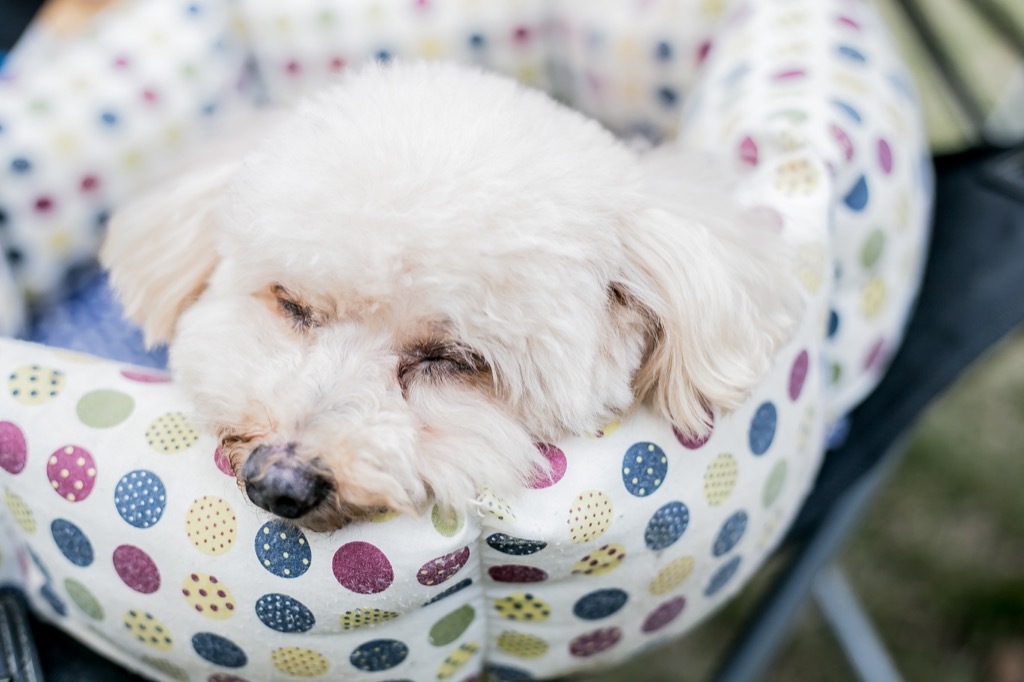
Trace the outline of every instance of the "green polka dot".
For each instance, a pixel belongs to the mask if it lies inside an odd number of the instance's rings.
[[[768,507],[772,505],[777,499],[785,481],[788,467],[786,460],[781,460],[775,464],[766,481],[764,486],[762,498],[763,506]]]
[[[109,428],[117,425],[128,419],[134,408],[134,401],[132,397],[122,392],[108,389],[102,389],[90,392],[83,396],[79,401],[76,408],[77,414],[82,423],[93,428]]]
[[[834,385],[838,383],[842,377],[842,366],[838,363],[833,363],[830,368],[830,374],[829,379],[830,383]]]
[[[458,512],[450,509],[446,510],[442,509],[439,505],[435,504],[432,510],[431,517],[432,523],[437,532],[446,537],[452,537],[462,528],[464,520]]]
[[[460,637],[466,630],[475,618],[475,611],[471,605],[464,605],[440,619],[433,625],[429,632],[429,642],[435,646],[443,646],[451,643]]]
[[[860,254],[861,263],[867,269],[874,267],[877,263],[884,249],[885,243],[885,234],[879,229],[875,229],[863,243]]]
[[[180,682],[188,682],[190,678],[188,672],[176,665],[165,659],[160,659],[147,656],[143,656],[141,660],[152,668],[161,672],[166,676]]]
[[[68,578],[64,582],[65,589],[71,599],[86,615],[95,620],[102,621],[105,616],[104,611],[100,603],[89,591],[84,585],[74,579]]]

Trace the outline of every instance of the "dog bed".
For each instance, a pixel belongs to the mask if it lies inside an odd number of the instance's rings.
[[[342,3],[245,1],[235,4],[151,1],[108,9],[91,33],[52,51],[44,85],[41,59],[14,60],[14,74],[0,84],[0,159],[8,176],[0,186],[4,240],[19,301],[56,296],[70,268],[95,250],[102,214],[141,185],[161,157],[177,152],[168,129],[183,137],[254,94],[234,87],[249,63],[257,64],[261,96],[283,101],[358,59],[421,55],[475,61],[549,88],[621,132],[673,136],[694,147],[727,152],[746,168],[743,199],[780,229],[815,235],[797,254],[808,309],[794,338],[780,350],[771,373],[736,413],[715,416],[710,438],[691,441],[643,408],[597,433],[539,445],[552,469],[514,498],[499,499],[486,490],[454,516],[435,509],[420,519],[387,513],[329,534],[307,533],[280,523],[245,500],[211,438],[200,433],[179,388],[161,371],[22,341],[0,340],[0,549],[0,582],[23,587],[37,613],[128,668],[156,680],[471,679],[485,669],[497,680],[551,677],[652,653],[651,647],[692,628],[733,595],[771,554],[814,480],[828,428],[873,386],[900,338],[922,267],[932,184],[914,96],[883,27],[869,4],[850,0],[636,3],[598,11],[596,3],[563,3],[555,17],[546,3],[361,2]],[[59,78],[92,86],[62,92]],[[192,90],[169,88],[174,78],[185,78]],[[161,35],[151,54],[139,49]]]

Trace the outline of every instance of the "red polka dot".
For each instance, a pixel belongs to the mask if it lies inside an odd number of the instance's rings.
[[[516,42],[520,43],[524,43],[530,40],[531,36],[530,30],[527,27],[521,26],[514,29],[513,34],[513,38]]]
[[[883,172],[888,175],[892,172],[893,162],[892,151],[890,146],[887,141],[883,139],[879,139],[877,145],[878,156],[879,164]]]
[[[547,580],[548,574],[542,569],[530,566],[516,565],[503,565],[499,566],[494,566],[488,569],[488,573],[492,580],[499,582],[518,583],[526,583],[541,582]]]
[[[666,626],[678,617],[685,607],[685,597],[677,597],[660,605],[646,617],[641,628],[643,632],[647,633],[656,631]]]
[[[340,584],[351,591],[361,594],[375,594],[386,590],[394,581],[394,573],[391,563],[382,551],[370,543],[357,541],[345,544],[338,549],[333,558],[332,566],[334,574]]]
[[[751,166],[757,166],[759,158],[759,152],[758,147],[754,140],[749,136],[745,136],[741,141],[738,147],[738,156],[742,162]]]
[[[94,486],[97,473],[96,464],[91,454],[82,447],[71,445],[67,445],[53,452],[47,460],[47,475],[53,489],[63,498],[71,502],[79,502],[88,497]]]
[[[43,196],[35,199],[34,206],[35,210],[42,213],[49,212],[54,209],[54,202],[52,198],[47,196]]]
[[[467,562],[471,553],[469,547],[465,547],[459,550],[431,560],[424,564],[417,572],[417,581],[421,584],[427,586],[437,585],[446,581],[461,569]]]
[[[708,417],[709,431],[704,435],[695,437],[690,435],[684,434],[677,428],[673,426],[673,432],[680,444],[684,447],[691,450],[700,448],[707,443],[713,433],[714,421],[714,416],[712,412],[707,412]]]
[[[129,588],[144,594],[150,594],[158,590],[160,586],[160,575],[156,565],[150,557],[143,550],[131,545],[120,545],[113,553],[113,565],[118,575]]]
[[[794,402],[798,399],[802,391],[808,371],[809,365],[809,356],[807,350],[802,350],[795,360],[791,369],[788,390],[789,396]]]
[[[329,65],[329,69],[335,72],[343,70],[345,68],[346,64],[345,60],[339,57],[335,57],[330,60]]]
[[[98,188],[100,181],[95,175],[86,175],[81,179],[80,186],[81,190],[85,192],[91,192]]]
[[[222,451],[221,448],[217,447],[214,453],[214,460],[218,469],[226,475],[234,477],[235,475],[228,458]]]
[[[553,445],[545,443],[537,443],[536,446],[548,461],[550,466],[550,470],[546,472],[536,472],[529,486],[534,489],[541,489],[549,487],[560,481],[563,477],[567,469],[567,461],[564,452],[557,447]]]
[[[0,467],[11,474],[18,474],[25,466],[27,459],[27,443],[21,430],[12,422],[2,421],[0,425]]]

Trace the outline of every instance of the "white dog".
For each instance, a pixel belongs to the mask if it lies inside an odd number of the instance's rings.
[[[170,342],[171,368],[226,452],[241,484],[255,504],[312,529],[332,529],[379,507],[419,512],[428,500],[461,507],[484,484],[505,492],[536,474],[544,461],[533,443],[593,431],[624,414],[638,400],[648,400],[685,433],[706,431],[709,410],[735,409],[763,375],[800,314],[800,297],[782,238],[744,218],[724,182],[670,146],[645,155],[628,147],[593,121],[507,79],[451,65],[419,63],[362,69],[303,103],[253,150],[221,156],[130,204],[114,217],[102,257],[129,315],[142,326],[148,342]]]

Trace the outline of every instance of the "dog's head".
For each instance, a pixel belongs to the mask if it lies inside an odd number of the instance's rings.
[[[771,239],[742,230],[721,189],[688,192],[710,210],[684,216],[656,198],[644,176],[668,164],[647,164],[594,122],[506,79],[448,66],[418,64],[363,71],[307,101],[253,152],[214,160],[130,204],[114,217],[102,256],[129,315],[140,323],[149,342],[170,342],[172,370],[221,444],[252,501],[314,530],[333,528],[378,507],[419,511],[428,499],[460,507],[483,484],[506,489],[535,475],[543,463],[534,442],[593,431],[627,411],[637,397],[650,397],[684,432],[704,431],[708,410],[734,408],[757,381],[793,320],[797,297]]]

